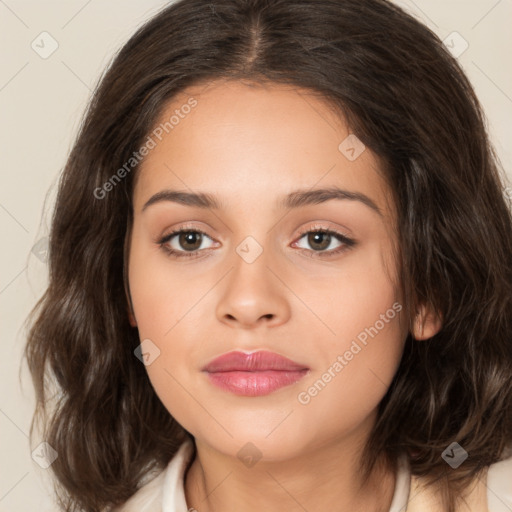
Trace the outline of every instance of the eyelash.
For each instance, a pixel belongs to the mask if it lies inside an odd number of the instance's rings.
[[[351,248],[356,245],[356,241],[339,232],[318,226],[311,226],[300,232],[297,241],[301,239],[305,235],[311,233],[320,233],[330,235],[340,241],[343,245],[335,249],[328,251],[311,251],[307,249],[298,248],[300,250],[309,253],[309,257],[316,258],[325,258],[339,254]],[[199,233],[209,238],[209,235],[200,229],[184,226],[163,236],[157,243],[170,257],[179,258],[194,258],[198,257],[201,250],[197,250],[193,252],[179,251],[172,249],[166,244],[176,235],[183,233]]]

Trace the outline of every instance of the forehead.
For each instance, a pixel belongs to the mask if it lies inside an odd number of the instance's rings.
[[[259,84],[235,81],[217,81],[191,87],[183,91],[164,107],[150,134],[156,144],[143,160],[138,171],[134,197],[134,207],[141,209],[144,200],[164,188],[199,190],[214,193],[224,205],[238,200],[243,203],[251,195],[260,205],[291,190],[335,186],[372,196],[383,211],[390,208],[389,191],[384,181],[379,160],[352,134],[344,119],[334,111],[330,103],[311,91],[284,84]]]

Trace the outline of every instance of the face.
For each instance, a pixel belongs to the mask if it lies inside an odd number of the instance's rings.
[[[254,85],[239,82],[219,82],[187,89],[167,106],[151,135],[153,142],[139,170],[134,190],[134,221],[129,250],[129,283],[135,321],[147,355],[146,368],[154,389],[171,415],[200,442],[233,457],[249,441],[268,459],[281,460],[330,444],[367,435],[376,417],[376,409],[397,370],[406,334],[394,252],[396,214],[376,156],[359,142],[323,100],[305,90],[279,85]],[[218,357],[236,350],[241,357],[210,364]],[[247,354],[264,351],[262,358]]]

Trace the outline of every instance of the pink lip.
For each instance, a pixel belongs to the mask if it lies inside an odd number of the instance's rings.
[[[215,359],[205,366],[202,370],[207,373],[210,380],[213,384],[224,390],[243,396],[261,396],[269,394],[276,390],[294,383],[301,379],[308,372],[309,368],[270,351],[259,351],[248,354],[237,351],[227,353]]]

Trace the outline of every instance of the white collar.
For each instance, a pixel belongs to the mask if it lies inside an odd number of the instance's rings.
[[[162,512],[183,512],[188,510],[188,508],[185,497],[184,479],[185,471],[189,463],[194,451],[193,442],[188,438],[181,446],[167,467],[163,483],[162,506]]]
[[[119,512],[184,512],[188,510],[185,495],[184,480],[185,472],[194,452],[194,446],[192,441],[187,439],[180,447],[165,469],[147,483],[121,507],[115,510]],[[495,512],[510,512],[512,508],[512,445],[509,452],[505,454],[501,461],[491,465],[487,474],[486,487],[488,510]],[[414,507],[408,503],[411,484],[411,477],[409,464],[405,456],[399,459],[394,495],[389,512],[402,512],[409,509],[425,511],[433,509],[424,505]],[[414,503],[418,502],[419,498],[415,496]]]
[[[192,441],[187,439],[181,446],[176,454],[170,462],[166,470],[163,482],[162,507],[162,512],[169,512],[186,511],[188,508],[185,497],[184,486],[184,479],[185,471],[193,454],[194,449]],[[394,493],[393,498],[389,512],[402,512],[405,508],[409,497],[410,481],[410,475],[406,458],[402,457],[399,461]]]

